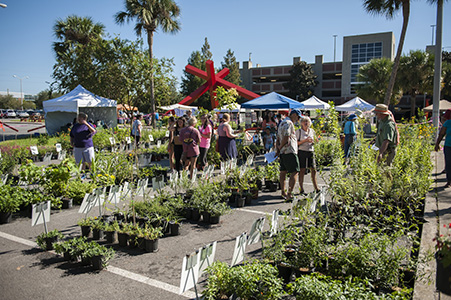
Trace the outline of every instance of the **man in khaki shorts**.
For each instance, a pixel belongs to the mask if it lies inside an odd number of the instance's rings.
[[[297,140],[295,132],[294,122],[298,122],[302,114],[298,109],[293,109],[290,113],[289,117],[285,118],[279,125],[277,135],[276,149],[276,154],[280,159],[280,182],[282,193],[282,197],[288,201],[292,200],[292,194],[295,184],[297,175],[299,171],[299,163],[297,153],[298,151]],[[291,176],[289,181],[288,194],[285,190],[285,179],[288,172]]]

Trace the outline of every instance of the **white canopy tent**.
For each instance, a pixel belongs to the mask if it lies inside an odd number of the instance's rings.
[[[219,108],[214,109],[214,111],[224,113],[232,112],[234,113],[241,112],[245,112],[246,110],[241,108],[241,105],[237,103],[234,103],[230,105],[230,110],[228,106],[224,106]]]
[[[185,111],[191,110],[193,114],[198,110],[198,107],[194,106],[189,106],[183,105],[176,103],[178,104],[174,104],[167,106],[163,106],[159,107],[159,109],[167,111],[171,111],[174,110],[175,114],[178,116],[182,116],[187,112]]]
[[[336,107],[336,110],[339,111],[350,112],[354,112],[357,110],[359,110],[363,112],[365,111],[369,111],[375,108],[376,107],[372,105],[359,97],[356,97],[352,99],[343,104]]]
[[[57,98],[49,100],[43,102],[43,106],[45,114],[46,130],[49,135],[62,131],[62,127],[69,123],[71,123],[78,113],[83,112],[87,114],[89,120],[95,121],[100,120],[110,127],[115,127],[117,124],[117,114],[116,110],[117,102],[112,100],[95,95],[80,85],[67,94]]]
[[[444,99],[441,99],[439,103],[439,110],[441,111],[445,111],[449,109],[451,109],[451,102],[448,101]],[[427,111],[432,111],[433,109],[433,105],[429,105],[422,110]]]
[[[300,103],[304,104],[304,108],[301,109],[304,110],[312,110],[321,109],[326,110],[330,108],[330,105],[327,103],[321,100],[315,96],[313,96],[308,99]]]

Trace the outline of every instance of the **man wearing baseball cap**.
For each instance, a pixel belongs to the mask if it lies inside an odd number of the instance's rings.
[[[379,152],[377,158],[377,162],[380,163],[385,156],[387,165],[391,165],[391,164],[396,154],[396,148],[399,143],[399,134],[396,123],[392,114],[388,109],[388,106],[383,104],[377,104],[373,111],[376,115],[379,122],[377,133],[375,141],[375,146],[379,148]]]
[[[293,109],[290,113],[289,117],[285,118],[279,125],[277,134],[276,151],[276,155],[280,157],[280,184],[282,192],[282,197],[289,201],[292,199],[292,194],[295,184],[297,175],[299,171],[299,163],[297,154],[298,150],[297,141],[295,131],[294,123],[299,121],[299,120],[302,115],[298,109]],[[289,183],[288,194],[285,190],[285,179],[287,173],[291,174]]]

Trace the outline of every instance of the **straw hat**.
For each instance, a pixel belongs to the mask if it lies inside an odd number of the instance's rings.
[[[384,104],[377,104],[375,108],[373,110],[374,113],[384,114],[385,115],[389,115],[390,113],[388,109],[388,106]]]

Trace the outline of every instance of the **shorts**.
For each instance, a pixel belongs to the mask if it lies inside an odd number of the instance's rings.
[[[314,152],[310,151],[308,151],[298,150],[298,157],[301,170],[302,169],[311,168],[316,169],[316,165],[314,157]]]
[[[289,154],[280,154],[280,171],[285,171],[289,173],[292,173],[299,172],[299,164],[298,157],[296,154],[292,153],[287,153]]]
[[[91,163],[95,156],[94,153],[94,148],[92,147],[84,148],[80,148],[74,147],[74,157],[77,165],[81,163],[79,162],[87,163]]]

